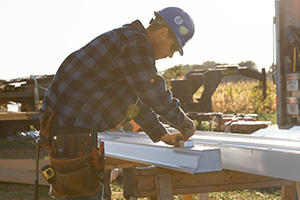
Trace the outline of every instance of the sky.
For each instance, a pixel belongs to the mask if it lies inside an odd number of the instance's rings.
[[[235,64],[250,60],[257,64],[258,69],[264,68],[269,69],[273,62],[273,18],[275,14],[275,0],[168,0],[153,0],[149,1],[135,0],[115,0],[109,1],[95,0],[0,0],[0,79],[7,79],[25,77],[32,75],[55,74],[60,65],[69,54],[77,50],[99,35],[110,30],[139,19],[146,28],[149,23],[150,19],[154,17],[153,11],[158,11],[166,7],[174,6],[179,7],[190,14],[195,24],[195,36],[184,46],[184,55],[175,54],[172,59],[168,58],[156,61],[156,66],[159,72],[179,64],[201,64],[206,61],[214,61],[218,63]]]

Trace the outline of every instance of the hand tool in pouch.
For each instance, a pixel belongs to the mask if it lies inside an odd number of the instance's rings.
[[[101,183],[104,183],[104,173],[105,161],[105,157],[104,142],[100,140],[99,141],[99,146],[98,148],[98,143],[97,128],[93,128],[91,129],[92,137],[92,148],[93,164],[96,171],[99,179]]]
[[[40,146],[44,144],[44,140],[40,137],[36,137],[34,141],[32,142],[35,144],[36,148],[36,157],[35,168],[35,172],[34,189],[34,200],[38,200],[39,190],[38,191],[39,187],[39,164],[40,150]]]

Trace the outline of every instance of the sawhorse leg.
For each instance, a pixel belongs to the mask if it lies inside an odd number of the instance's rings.
[[[155,182],[157,194],[157,200],[173,200],[173,191],[172,186],[171,175],[169,174],[159,174],[155,176]]]
[[[296,200],[296,199],[300,200],[300,184],[299,182],[295,182],[295,184],[287,186],[282,186],[281,189],[281,200]]]
[[[197,194],[197,199],[200,200],[208,200],[209,199],[208,194],[209,193],[204,193],[200,194]],[[187,195],[182,195],[183,199],[184,200],[193,200],[193,196],[195,195],[192,194],[185,194]]]

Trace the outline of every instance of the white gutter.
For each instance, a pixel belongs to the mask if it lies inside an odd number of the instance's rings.
[[[223,168],[236,171],[273,177],[300,182],[300,175],[299,171],[300,163],[300,131],[296,128],[289,130],[275,130],[263,129],[258,131],[251,135],[196,131],[196,133],[191,139],[194,141],[195,147],[188,149],[175,148],[165,145],[161,142],[157,143],[153,143],[144,133],[137,134],[129,133],[108,133],[99,135],[103,140],[116,141],[121,141],[126,144],[121,147],[116,143],[110,149],[110,143],[106,148],[106,153],[116,157],[128,159],[133,161],[156,165],[163,167],[191,173],[197,173],[212,170],[218,171],[222,168],[219,165],[221,163]],[[212,149],[216,152],[221,149],[221,161],[217,161],[219,156],[215,153],[211,153]],[[197,159],[199,165],[208,162],[207,166],[200,168],[195,164]],[[132,147],[135,149],[129,152],[127,149]],[[136,143],[140,145],[131,145],[128,143]],[[171,155],[176,153],[179,155]],[[184,166],[180,166],[183,162]],[[208,160],[213,159],[213,161]]]
[[[149,165],[154,165],[160,167],[193,174],[198,173],[218,171],[222,170],[220,150],[216,148],[206,147],[180,148],[167,145],[161,142],[157,143],[153,143],[144,133],[128,133],[106,132],[104,133],[99,133],[99,138],[105,142],[105,150],[106,156],[114,158],[126,160]]]
[[[225,169],[243,172],[286,179],[287,180],[300,181],[300,175],[299,171],[300,163],[300,140],[293,138],[278,138],[275,130],[269,130],[265,129],[264,132],[269,134],[257,135],[232,134],[226,133],[204,132],[197,131],[193,138],[195,146],[221,148],[222,166]],[[277,137],[267,137],[267,135],[272,135],[272,133],[277,136]]]

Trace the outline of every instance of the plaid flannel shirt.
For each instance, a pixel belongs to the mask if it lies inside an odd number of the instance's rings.
[[[42,107],[42,110],[48,110],[54,113],[62,127],[73,126],[91,128],[97,127],[98,131],[103,131],[114,127],[123,121],[126,116],[130,116],[149,136],[155,142],[159,140],[161,136],[168,133],[157,117],[160,115],[175,126],[179,125],[183,122],[185,115],[181,109],[178,100],[172,97],[171,92],[165,88],[165,81],[157,72],[153,53],[152,46],[147,36],[146,31],[142,24],[137,20],[132,23],[105,33],[97,37],[85,46],[69,55],[61,65],[56,74],[51,85],[46,92]]]

